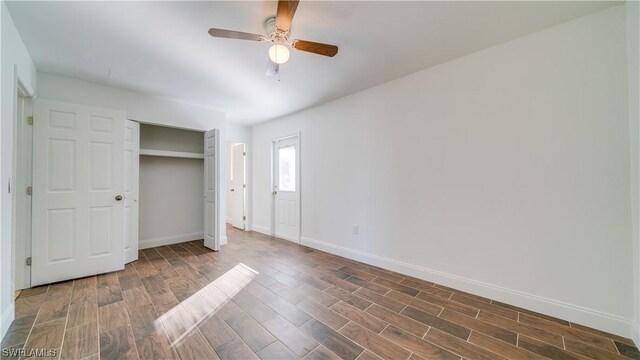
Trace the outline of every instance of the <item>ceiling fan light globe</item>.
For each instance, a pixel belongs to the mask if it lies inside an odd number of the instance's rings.
[[[269,57],[271,61],[277,64],[282,64],[286,63],[289,59],[290,53],[289,54],[289,49],[285,46],[283,45],[278,44],[271,46],[269,50]]]

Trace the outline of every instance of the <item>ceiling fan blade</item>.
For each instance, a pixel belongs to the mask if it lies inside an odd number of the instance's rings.
[[[302,40],[294,40],[291,44],[292,47],[298,50],[309,52],[330,57],[332,57],[336,55],[338,51],[338,46],[320,43]]]
[[[243,32],[228,30],[212,28],[208,31],[211,36],[221,38],[238,39],[245,40],[260,41],[264,41],[267,39],[261,35]]]
[[[267,64],[266,75],[267,76],[271,77],[279,75],[279,64],[274,63],[274,62],[269,59]]]
[[[288,31],[290,27],[297,8],[298,6],[299,0],[279,0],[277,9],[276,20],[276,27],[284,32]]]

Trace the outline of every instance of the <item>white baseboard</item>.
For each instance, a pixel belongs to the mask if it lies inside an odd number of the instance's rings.
[[[640,325],[637,323],[636,323],[632,325],[633,327],[632,331],[633,333],[633,337],[631,338],[634,342],[636,346],[636,347],[640,346]]]
[[[7,332],[15,317],[14,306],[13,302],[9,304],[9,305],[2,314],[1,317],[0,328],[0,339],[3,339]]]
[[[301,243],[298,239],[289,237],[287,236],[279,235],[275,235],[273,236],[279,239],[286,240],[297,244],[301,244]]]
[[[226,245],[228,242],[228,237],[226,236],[224,236],[220,238],[220,245]]]
[[[253,224],[252,226],[251,224],[250,230],[260,233],[264,234],[265,235],[277,237],[277,238],[293,242],[297,244],[301,244],[300,240],[286,236],[280,235],[273,235],[271,234],[271,230],[269,227],[265,227],[260,225]]]
[[[255,224],[251,224],[250,229],[250,230],[261,233],[267,235],[271,236],[271,231],[269,227],[267,227]]]
[[[155,238],[142,240],[139,240],[139,249],[143,249],[161,246],[174,244],[184,242],[195,240],[199,240],[204,238],[203,232],[198,232],[196,233],[185,234],[166,237]]]
[[[633,329],[631,320],[599,311],[531,294],[498,286],[427,268],[329,243],[302,236],[301,244],[313,248],[386,269],[475,294],[520,307],[577,323],[629,338],[638,339],[637,330]]]

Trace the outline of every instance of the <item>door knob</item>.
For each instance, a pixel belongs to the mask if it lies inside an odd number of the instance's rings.
[[[229,190],[232,192],[236,191],[232,188],[232,189]]]
[[[277,193],[277,191],[273,191],[272,194],[272,195],[276,195]]]
[[[123,196],[121,195],[116,195],[115,198],[116,201],[121,201],[123,198]]]

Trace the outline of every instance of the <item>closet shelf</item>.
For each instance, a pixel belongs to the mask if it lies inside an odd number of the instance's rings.
[[[153,156],[169,157],[186,158],[200,159],[204,159],[204,153],[193,153],[189,152],[171,151],[160,150],[148,149],[140,149],[140,155]]]

